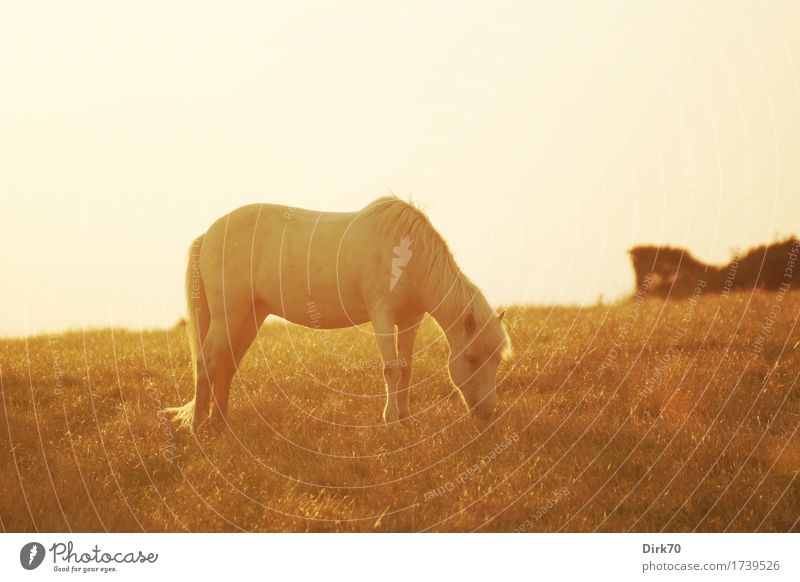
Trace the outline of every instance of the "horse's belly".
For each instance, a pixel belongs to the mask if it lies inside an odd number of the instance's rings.
[[[319,329],[332,329],[350,327],[367,322],[370,318],[364,306],[343,306],[318,299],[313,296],[306,296],[302,302],[294,300],[282,306],[269,310],[274,314],[296,324]]]
[[[363,244],[353,244],[345,235],[352,216],[320,218],[320,213],[298,210],[287,220],[282,215],[266,217],[252,246],[258,250],[253,262],[256,266],[255,294],[268,306],[269,312],[296,324],[314,328],[327,329],[349,327],[367,322],[370,318],[362,293],[364,263]]]
[[[290,268],[284,263],[279,277],[268,277],[264,285],[260,286],[259,293],[269,308],[269,312],[296,324],[319,329],[334,329],[358,325],[370,320],[368,312],[361,293],[354,276],[334,277],[315,277],[312,272],[310,279],[305,274],[309,271],[304,268],[295,268],[303,263],[296,261]]]

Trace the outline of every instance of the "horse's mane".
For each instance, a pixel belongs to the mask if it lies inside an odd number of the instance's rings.
[[[380,230],[399,243],[402,237],[408,236],[418,272],[424,274],[420,278],[424,293],[438,303],[436,308],[449,322],[464,316],[471,305],[478,332],[472,342],[489,354],[500,346],[500,356],[509,356],[511,349],[509,337],[480,289],[461,271],[447,243],[434,227],[422,209],[393,195],[379,198],[360,210],[360,217],[379,221]],[[435,276],[424,276],[428,272]]]

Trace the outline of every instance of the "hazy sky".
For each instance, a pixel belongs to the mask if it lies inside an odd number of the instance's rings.
[[[334,210],[352,210],[389,191],[418,199],[449,242],[464,271],[483,287],[491,302],[586,303],[631,292],[633,279],[625,249],[644,242],[687,246],[702,260],[724,262],[732,249],[800,231],[800,2],[393,2],[241,2],[5,2],[0,9],[0,197],[2,201],[0,335],[12,335],[85,326],[151,327],[174,323],[183,313],[182,281],[187,245],[217,217],[241,204],[260,201]]]

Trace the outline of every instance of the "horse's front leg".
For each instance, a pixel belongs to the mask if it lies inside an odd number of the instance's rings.
[[[398,360],[394,318],[386,313],[380,313],[373,317],[374,332],[383,363],[383,371],[386,388],[386,402],[383,415],[384,421],[388,424],[398,421],[399,413],[397,396],[401,375],[401,369]]]
[[[413,349],[419,325],[422,319],[422,315],[409,318],[400,318],[398,321],[398,336],[397,346],[399,359],[398,362],[400,369],[400,378],[397,396],[399,419],[402,420],[409,417],[410,413],[409,401],[411,376],[413,356]]]

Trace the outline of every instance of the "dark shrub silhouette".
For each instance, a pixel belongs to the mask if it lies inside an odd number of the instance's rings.
[[[800,240],[791,236],[786,240],[752,249],[742,256],[735,255],[727,265],[721,267],[705,264],[693,257],[687,250],[668,246],[636,246],[629,251],[636,276],[636,291],[647,285],[648,295],[667,298],[684,298],[690,296],[698,285],[704,285],[703,292],[727,293],[733,291],[751,291],[758,288],[772,291],[792,289],[795,276],[800,273]]]

